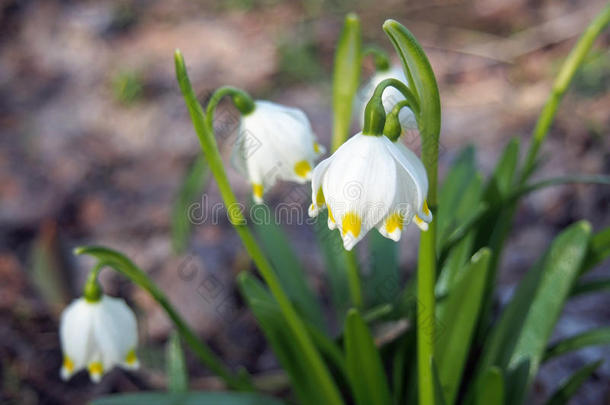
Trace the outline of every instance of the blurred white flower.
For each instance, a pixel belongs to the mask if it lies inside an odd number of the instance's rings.
[[[100,300],[94,302],[81,298],[74,301],[66,308],[62,314],[60,324],[60,337],[63,354],[63,364],[61,370],[62,379],[67,380],[75,373],[86,368],[92,381],[99,382],[103,374],[116,365],[129,369],[136,369],[140,366],[135,351],[137,343],[137,325],[136,318],[133,312],[126,304],[124,300],[103,295]]]
[[[325,205],[329,209],[328,224],[330,229],[339,228],[345,249],[350,250],[371,228],[376,227],[382,235],[395,241],[400,239],[402,230],[413,220],[423,231],[428,230],[428,224],[433,218],[425,200],[428,190],[428,180],[424,166],[416,155],[401,144],[394,144],[386,136],[370,136],[359,133],[355,135],[342,145],[333,155],[319,163],[314,170],[312,180],[312,203],[309,209],[309,216],[316,216]]]
[[[252,185],[254,201],[259,204],[263,202],[263,195],[266,190],[273,186],[278,179],[304,183],[310,179],[315,159],[326,150],[317,142],[306,115],[299,109],[287,107],[267,101],[256,101],[254,111],[242,117],[238,137],[232,153],[232,162],[236,169],[249,179]]]
[[[393,78],[398,80],[410,87],[410,84],[405,76],[401,66],[393,66],[385,71],[377,71],[359,91],[355,100],[355,106],[354,110],[358,117],[360,128],[362,128],[364,121],[364,112],[366,105],[373,94],[377,85],[386,79]],[[395,88],[390,86],[383,91],[382,98],[382,102],[387,115],[397,103],[405,99],[401,92]],[[414,114],[411,109],[404,107],[399,113],[399,120],[403,130],[413,129],[417,129],[417,122]]]

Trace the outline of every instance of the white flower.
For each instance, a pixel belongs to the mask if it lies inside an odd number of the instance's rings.
[[[386,136],[371,136],[358,133],[342,145],[333,155],[319,163],[314,170],[312,180],[312,204],[309,209],[310,216],[316,216],[321,208],[325,206],[329,208],[328,225],[331,230],[336,227],[340,230],[345,249],[350,250],[371,228],[376,227],[382,235],[395,241],[399,241],[403,228],[413,220],[424,232],[432,218],[425,199],[428,191],[428,182],[425,168],[417,156],[401,144],[394,144]]]
[[[371,97],[377,85],[386,79],[391,78],[397,79],[409,86],[410,84],[405,76],[401,66],[392,66],[391,68],[383,71],[377,71],[370,79],[365,86],[360,89],[356,98],[356,105],[354,110],[358,116],[360,126],[362,127],[364,123],[364,111],[367,103]],[[400,91],[390,86],[383,91],[382,97],[382,101],[386,114],[390,112],[395,104],[405,99]],[[417,129],[417,122],[414,114],[411,109],[404,107],[399,111],[399,120],[403,130],[413,129]]]
[[[116,365],[131,369],[137,369],[139,364],[135,351],[137,343],[137,325],[136,318],[133,312],[126,304],[124,300],[103,295],[101,299],[95,302],[91,302],[83,298],[73,301],[62,313],[60,324],[60,338],[64,358],[60,376],[65,380],[71,377],[75,373],[86,368],[92,381],[99,382],[103,374]]]
[[[266,101],[256,101],[254,111],[242,117],[238,137],[232,155],[232,163],[242,174],[248,177],[252,185],[254,201],[261,204],[264,191],[273,186],[278,179],[304,183],[310,179],[314,161],[324,150],[322,146],[318,144],[307,117],[301,110],[284,106]]]

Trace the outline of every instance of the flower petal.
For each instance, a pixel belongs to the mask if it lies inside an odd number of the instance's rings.
[[[61,378],[67,379],[77,372],[85,367],[96,350],[96,346],[93,336],[93,320],[92,315],[95,310],[100,304],[87,302],[83,297],[72,302],[63,312],[61,316],[59,333],[62,350],[64,355],[64,359],[61,371]]]

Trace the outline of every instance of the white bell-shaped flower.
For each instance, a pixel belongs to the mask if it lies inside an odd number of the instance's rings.
[[[62,379],[66,380],[79,371],[86,368],[92,381],[99,382],[104,373],[117,365],[130,369],[138,369],[139,363],[136,355],[137,335],[137,324],[135,315],[123,300],[103,295],[98,301],[92,301],[82,298],[73,301],[62,313],[60,324],[60,338],[63,354],[63,364],[60,372]]]
[[[391,78],[396,79],[404,83],[408,86],[410,85],[401,67],[396,65],[386,70],[377,71],[359,91],[355,100],[356,104],[354,110],[358,117],[361,128],[364,123],[364,111],[367,103],[373,94],[375,89],[383,80]],[[400,91],[393,87],[388,87],[383,91],[382,98],[382,102],[387,115],[397,103],[405,99],[404,95]],[[398,117],[403,130],[414,129],[418,129],[416,118],[412,110],[406,107],[401,109]]]
[[[266,101],[256,101],[254,110],[242,117],[238,137],[232,153],[232,163],[236,169],[249,178],[252,185],[254,202],[263,203],[263,193],[275,184],[278,179],[304,183],[310,179],[315,159],[324,152],[324,148],[317,142],[308,119],[301,110]]]
[[[398,241],[404,228],[413,220],[424,232],[433,218],[426,202],[428,183],[425,169],[419,158],[403,145],[394,143],[384,136],[371,136],[358,133],[342,145],[333,155],[319,163],[314,170],[312,178],[312,203],[309,209],[310,216],[316,216],[325,205],[328,209],[328,225],[330,229],[339,228],[345,249],[350,250],[371,228],[376,227],[383,236]]]

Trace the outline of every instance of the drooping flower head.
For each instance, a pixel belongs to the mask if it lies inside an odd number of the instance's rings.
[[[310,216],[316,216],[322,208],[328,207],[328,225],[330,229],[339,228],[345,249],[350,250],[374,226],[385,237],[398,241],[404,228],[413,220],[422,230],[426,230],[432,217],[425,201],[428,189],[428,182],[424,166],[416,155],[405,147],[394,143],[385,136],[371,136],[358,133],[345,142],[333,155],[319,163],[314,170],[312,178],[312,203],[309,210]]]
[[[394,65],[386,69],[378,69],[369,80],[359,91],[355,100],[356,104],[354,110],[358,117],[360,126],[364,125],[364,112],[367,102],[371,97],[375,89],[383,80],[391,78],[396,79],[408,85],[409,85],[401,66]],[[386,113],[389,113],[397,103],[405,99],[402,93],[393,87],[388,87],[383,91],[382,98],[382,102]],[[408,108],[402,108],[398,116],[401,125],[404,130],[413,129],[417,129],[417,124],[415,116],[412,110]]]
[[[60,372],[62,379],[67,380],[74,374],[83,369],[87,369],[92,381],[99,382],[104,373],[116,365],[129,369],[136,369],[140,366],[135,352],[137,344],[137,325],[136,318],[133,312],[122,299],[102,295],[98,300],[90,300],[83,297],[72,302],[62,313],[60,324],[60,338],[63,355],[63,364]]]
[[[267,101],[256,101],[254,110],[242,117],[237,141],[233,149],[232,158],[233,165],[244,175],[248,177],[252,185],[254,202],[262,204],[264,192],[275,184],[278,179],[304,183],[310,179],[315,159],[325,151],[317,142],[306,115],[299,109],[287,107]]]

